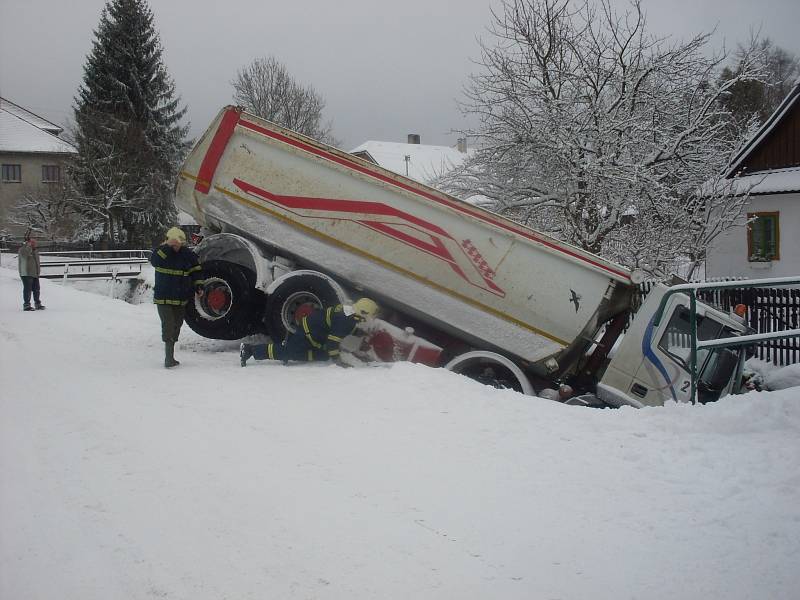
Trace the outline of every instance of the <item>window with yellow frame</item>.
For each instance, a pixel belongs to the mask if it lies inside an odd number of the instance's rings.
[[[766,262],[780,259],[780,241],[779,212],[760,212],[758,213],[748,213],[747,239],[748,245],[748,261],[753,262]]]

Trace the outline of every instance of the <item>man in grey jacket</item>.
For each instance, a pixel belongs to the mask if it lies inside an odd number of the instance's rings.
[[[28,237],[23,246],[21,246],[18,252],[18,267],[20,276],[23,283],[23,311],[30,311],[34,310],[30,303],[32,293],[36,310],[42,310],[46,307],[41,303],[40,296],[40,285],[39,281],[40,269],[40,259],[36,241],[33,237]]]

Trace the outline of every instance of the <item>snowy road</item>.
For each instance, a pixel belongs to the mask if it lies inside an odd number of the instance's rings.
[[[173,372],[163,369],[157,314],[151,304],[135,306],[43,281],[44,312],[22,313],[19,282],[14,271],[0,269],[0,595],[4,599],[360,599],[696,599],[794,599],[800,586],[800,395],[799,388],[727,399],[714,406],[605,411],[566,406],[484,387],[444,371],[400,363],[389,369],[341,369],[331,366],[259,364],[240,369],[234,344],[202,340],[185,327],[177,354],[183,364]]]

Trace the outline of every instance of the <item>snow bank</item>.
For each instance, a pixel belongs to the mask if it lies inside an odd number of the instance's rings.
[[[151,304],[153,300],[153,283],[147,283],[145,273],[139,278],[112,280],[102,280],[98,279],[88,280],[71,280],[67,282],[66,286],[73,289],[100,295],[115,299],[122,300],[131,304]]]
[[[772,363],[755,358],[750,358],[746,364],[745,376],[750,378],[759,388],[776,391],[800,386],[800,364],[796,364],[780,367]]]
[[[237,364],[236,343],[204,340],[185,330],[178,348],[179,369],[163,370],[157,315],[151,304],[134,305],[42,281],[46,312],[20,312],[21,286],[13,271],[0,268],[0,532],[0,597],[108,599],[383,598],[504,598],[790,599],[800,587],[800,403],[797,389],[727,398],[714,405],[602,411],[570,406],[485,387],[451,373],[410,364],[346,370],[327,365]]]
[[[765,381],[766,385],[769,390],[783,390],[788,388],[800,386],[800,364],[793,364],[773,371],[768,374]]]

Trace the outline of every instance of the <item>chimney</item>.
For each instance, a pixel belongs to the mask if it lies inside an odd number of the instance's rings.
[[[467,138],[465,137],[463,138],[458,138],[457,143],[457,150],[462,153],[466,153],[467,151]]]
[[[408,144],[415,144],[419,145],[420,143],[420,135],[418,134],[408,134]]]

